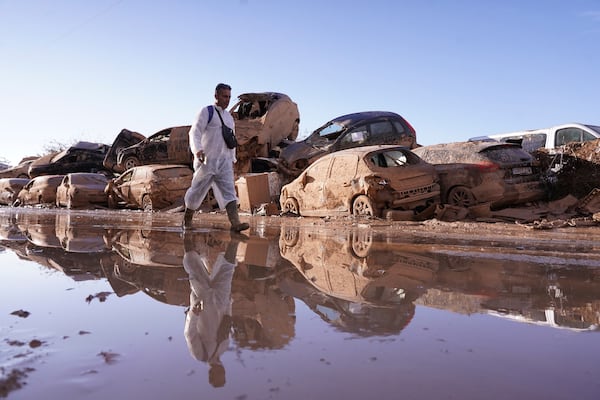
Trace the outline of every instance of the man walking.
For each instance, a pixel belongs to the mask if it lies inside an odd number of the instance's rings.
[[[223,201],[231,226],[231,231],[240,232],[249,228],[249,224],[240,222],[238,213],[236,192],[235,191],[233,165],[236,161],[236,150],[228,148],[223,138],[222,131],[222,124],[234,129],[234,122],[233,118],[226,109],[229,104],[231,96],[231,86],[220,82],[215,89],[215,104],[203,108],[192,125],[189,134],[190,149],[194,157],[194,173],[190,188],[186,192],[184,199],[185,205],[185,212],[182,226],[184,230],[191,227],[194,213],[200,206],[212,185],[219,193],[214,196]]]

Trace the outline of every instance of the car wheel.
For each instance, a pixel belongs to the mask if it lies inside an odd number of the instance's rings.
[[[449,191],[447,197],[447,203],[454,206],[463,207],[468,207],[472,206],[476,204],[476,200],[471,190],[464,186],[456,186]]]
[[[296,245],[298,241],[299,237],[299,230],[297,226],[287,226],[282,228],[282,236],[281,234],[284,244],[288,247],[292,247]]]
[[[373,216],[377,217],[377,211],[374,206],[371,200],[368,196],[364,195],[359,195],[354,199],[352,207],[352,214],[356,216]]]
[[[367,257],[369,253],[372,246],[373,240],[372,233],[371,231],[360,230],[352,233],[352,250],[357,257],[362,258]]]
[[[140,165],[140,162],[137,157],[133,156],[130,156],[126,158],[123,164],[126,170]]]
[[[22,173],[18,175],[17,178],[24,178],[29,179],[29,175]]]
[[[143,196],[142,201],[142,207],[144,211],[149,211],[149,212],[153,211],[153,207],[152,200],[150,197],[151,196],[147,194]]]
[[[299,210],[299,206],[298,202],[295,198],[291,197],[285,200],[283,206],[283,210],[281,210],[285,213],[286,212],[292,213],[298,215],[300,215]]]

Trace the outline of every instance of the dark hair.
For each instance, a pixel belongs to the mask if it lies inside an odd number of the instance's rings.
[[[221,90],[231,90],[231,86],[227,84],[223,83],[220,83],[216,86],[215,91],[217,92]]]

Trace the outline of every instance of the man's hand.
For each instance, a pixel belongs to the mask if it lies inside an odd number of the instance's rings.
[[[205,159],[205,155],[203,150],[199,150],[196,154],[197,159],[202,163],[204,163]]]

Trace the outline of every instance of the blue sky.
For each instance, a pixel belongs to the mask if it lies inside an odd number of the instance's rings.
[[[110,144],[123,127],[148,135],[166,127],[190,124],[199,108],[213,102],[214,87],[219,81],[231,84],[234,96],[250,91],[278,91],[288,94],[298,105],[301,113],[300,136],[304,136],[330,119],[351,112],[371,110],[397,111],[415,127],[419,144],[426,144],[464,140],[474,136],[577,122],[600,124],[600,1],[486,0],[424,1],[223,0],[215,1],[79,0],[0,0],[0,130],[3,141],[0,157],[14,164],[24,156],[41,154],[48,144],[87,140]]]

